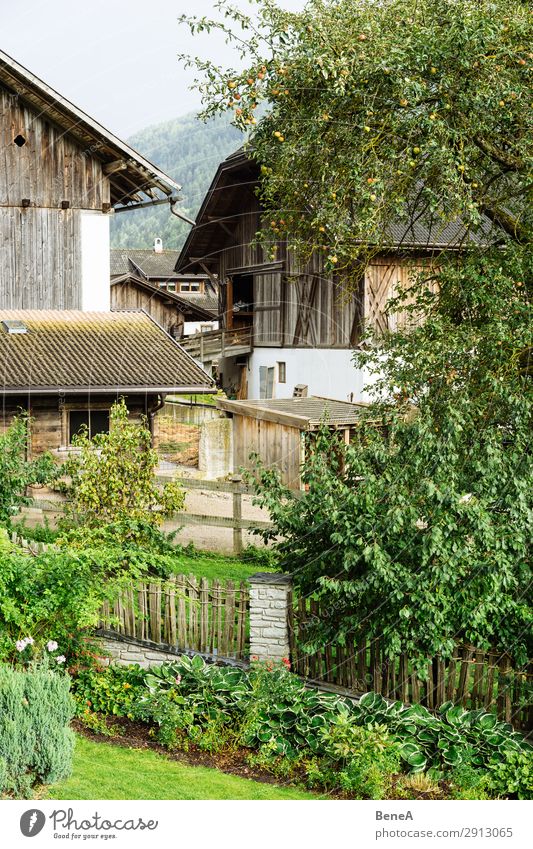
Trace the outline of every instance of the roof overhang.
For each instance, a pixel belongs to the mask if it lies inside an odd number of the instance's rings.
[[[9,88],[31,107],[43,114],[103,163],[111,183],[113,204],[127,204],[143,194],[153,201],[155,189],[168,197],[176,195],[181,189],[180,185],[136,151],[4,52],[0,50],[0,83]]]
[[[67,395],[109,395],[122,394],[126,395],[141,394],[212,394],[214,386],[210,385],[198,386],[71,386],[36,386],[6,387],[0,388],[0,396],[35,395],[54,395],[58,394]]]

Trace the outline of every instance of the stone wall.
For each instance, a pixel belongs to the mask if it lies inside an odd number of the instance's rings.
[[[292,585],[291,576],[271,573],[258,573],[250,577],[250,657],[263,661],[268,659],[277,660],[289,656],[290,652],[288,628],[288,598]]]

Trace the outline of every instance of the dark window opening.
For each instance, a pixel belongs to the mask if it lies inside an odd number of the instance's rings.
[[[88,430],[88,434],[91,439],[97,434],[109,432],[109,410],[72,410],[69,415],[69,444],[72,444],[73,437],[80,433],[84,425]]]
[[[19,134],[14,138],[14,143],[19,147],[21,147],[25,145],[27,140],[26,139],[23,135]]]

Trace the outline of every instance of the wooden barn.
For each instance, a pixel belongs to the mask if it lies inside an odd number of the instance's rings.
[[[84,424],[92,435],[109,430],[109,408],[118,397],[124,397],[132,418],[147,417],[157,446],[157,420],[154,413],[161,407],[166,394],[201,393],[211,391],[211,382],[203,370],[143,311],[100,312],[48,310],[0,311],[0,366],[2,370],[2,424],[5,428],[18,411],[25,410],[32,418],[30,451],[34,454],[47,450],[59,457],[71,447],[73,437]]]
[[[128,293],[130,303],[137,311],[110,312],[109,220],[114,211],[143,207],[148,203],[177,204],[179,187],[172,179],[6,54],[0,52],[0,349],[2,425],[6,426],[18,409],[28,410],[33,418],[31,451],[68,449],[74,434],[84,422],[92,433],[108,428],[110,404],[119,396],[125,396],[133,415],[147,414],[157,435],[153,417],[167,393],[201,393],[211,391],[212,381],[166,331],[178,325],[186,305],[142,280],[117,282],[113,299],[121,306],[121,294]],[[140,309],[149,303],[159,315],[153,318]],[[195,307],[195,316],[207,314]]]
[[[131,273],[120,275],[111,278],[111,309],[141,309],[148,313],[162,328],[176,339],[181,339],[185,334],[189,325],[198,323],[206,330],[213,330],[212,312],[202,307],[173,291],[161,288]]]
[[[0,309],[109,309],[109,220],[114,211],[162,201],[176,203],[180,187],[172,179],[6,54],[0,51],[0,126],[2,142],[0,152]]]
[[[362,391],[366,376],[352,366],[352,352],[359,342],[364,326],[371,324],[381,331],[401,323],[405,317],[385,314],[385,306],[390,297],[407,285],[412,268],[429,262],[434,254],[464,237],[464,228],[451,227],[438,234],[430,234],[422,224],[398,226],[391,233],[391,249],[376,258],[361,274],[356,287],[346,288],[341,278],[325,273],[318,253],[302,268],[284,242],[277,243],[277,261],[272,262],[256,239],[262,213],[257,196],[258,166],[241,150],[227,158],[219,167],[176,265],[177,272],[206,272],[218,283],[222,326],[218,333],[207,333],[186,341],[187,351],[206,365],[217,364],[223,386],[231,397],[242,399],[286,398],[306,389],[308,394],[345,400],[364,399]]]

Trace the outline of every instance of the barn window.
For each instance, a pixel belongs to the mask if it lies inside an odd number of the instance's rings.
[[[71,410],[69,414],[69,444],[71,444],[75,435],[79,434],[84,426],[88,429],[88,433],[91,438],[97,434],[109,432],[109,410],[86,410]]]
[[[284,362],[279,362],[277,363],[278,371],[278,382],[281,383],[286,383],[286,363]]]
[[[23,135],[19,134],[14,138],[14,143],[19,147],[23,147],[26,143],[26,139]]]

